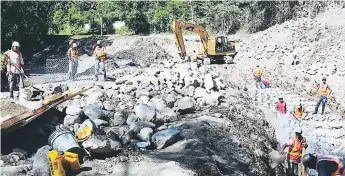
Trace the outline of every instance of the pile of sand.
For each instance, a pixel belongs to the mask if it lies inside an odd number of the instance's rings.
[[[26,111],[29,110],[27,107],[17,104],[14,102],[7,100],[1,100],[0,107],[0,114],[1,120],[17,115]]]

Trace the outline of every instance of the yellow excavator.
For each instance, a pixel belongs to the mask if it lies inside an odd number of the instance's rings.
[[[172,24],[173,29],[175,36],[175,41],[177,46],[179,50],[179,54],[182,59],[186,59],[186,50],[182,33],[184,30],[189,31],[199,35],[200,37],[200,46],[198,54],[198,58],[204,60],[204,64],[206,60],[211,61],[217,61],[222,60],[228,63],[233,63],[234,58],[237,53],[235,49],[236,41],[228,41],[227,37],[225,36],[210,37],[204,27],[187,22],[183,24],[176,20],[174,20]]]

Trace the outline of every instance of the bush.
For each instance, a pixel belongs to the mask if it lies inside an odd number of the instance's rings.
[[[132,35],[133,33],[127,26],[123,26],[118,29],[115,28],[114,31],[115,29],[115,34],[120,35]]]

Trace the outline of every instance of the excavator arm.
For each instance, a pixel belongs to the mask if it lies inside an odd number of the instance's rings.
[[[180,25],[179,21],[175,20],[173,22],[173,29],[175,36],[175,41],[180,53],[179,54],[181,58],[184,58],[186,55],[186,51],[182,33],[183,30],[186,30],[194,33],[199,35],[203,46],[205,49],[205,53],[203,54],[207,54],[207,46],[208,42],[209,36],[207,32],[204,27],[190,23],[187,22],[181,25]]]

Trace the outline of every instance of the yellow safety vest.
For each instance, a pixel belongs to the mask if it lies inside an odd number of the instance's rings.
[[[328,93],[328,88],[327,90],[328,86],[326,83],[325,85],[321,84],[319,90],[318,89],[318,93],[320,96],[324,96],[327,97]]]
[[[71,57],[75,59],[77,59],[78,54],[78,50],[76,49],[77,50],[71,49]]]
[[[261,72],[260,68],[256,68],[254,74],[256,76],[261,76]]]
[[[295,117],[300,118],[302,118],[304,110],[303,106],[300,112],[298,106],[295,106],[295,110],[294,113]]]
[[[96,56],[98,60],[102,61],[102,62],[106,60],[106,57],[104,47],[100,48],[97,48]]]

